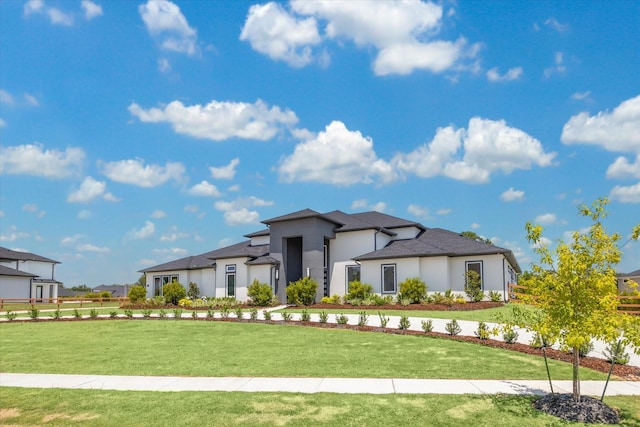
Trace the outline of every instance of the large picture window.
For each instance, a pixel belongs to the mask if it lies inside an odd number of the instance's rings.
[[[466,269],[467,273],[469,271],[474,271],[478,273],[480,278],[482,288],[484,291],[483,269],[483,265],[482,261],[467,261],[465,264]]]
[[[396,264],[382,264],[382,293],[396,293]]]
[[[347,293],[351,292],[350,291],[349,286],[350,288],[350,283],[356,281],[360,281],[360,266],[358,265],[348,265],[350,266],[346,266],[346,285]]]

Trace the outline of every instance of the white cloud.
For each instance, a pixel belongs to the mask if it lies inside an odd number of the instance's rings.
[[[81,244],[76,247],[76,250],[80,252],[86,252],[103,253],[107,253],[111,251],[108,247],[101,247],[91,244]]]
[[[509,188],[509,189],[504,192],[500,195],[500,199],[507,202],[516,201],[520,201],[524,200],[524,198],[525,192],[521,190],[516,190],[512,187]]]
[[[167,122],[171,124],[175,132],[192,136],[198,138],[220,141],[235,137],[244,139],[267,140],[273,138],[279,131],[283,125],[288,126],[296,124],[299,120],[294,113],[287,109],[283,111],[278,107],[270,107],[260,99],[253,104],[237,102],[224,102],[212,101],[204,106],[199,105],[186,106],[179,101],[173,101],[163,108],[152,108],[146,111],[134,102],[128,107],[129,111],[141,121],[154,123]]]
[[[151,214],[151,218],[158,219],[163,218],[167,216],[166,212],[165,212],[161,210],[156,210]]]
[[[22,208],[23,211],[35,214],[37,218],[41,218],[45,216],[46,215],[46,211],[42,210],[40,210],[36,204],[24,204]]]
[[[189,237],[189,233],[179,232],[177,231],[177,227],[173,225],[171,232],[166,234],[163,234],[160,238],[161,241],[167,241],[172,242],[181,239]]]
[[[15,100],[13,96],[7,91],[3,89],[0,89],[0,103],[2,104],[9,105],[13,105],[15,104]]]
[[[554,55],[554,66],[544,69],[544,77],[549,78],[554,74],[561,74],[566,71],[566,67],[564,64],[564,52],[556,52]]]
[[[85,157],[84,151],[80,148],[68,148],[63,151],[55,149],[47,150],[40,144],[36,143],[16,146],[0,147],[0,174],[20,174],[38,176],[55,179],[60,179],[75,175],[79,173]]]
[[[239,158],[234,158],[228,165],[220,167],[210,167],[210,171],[212,178],[217,179],[233,179],[236,173],[236,168],[240,162]]]
[[[335,40],[340,44],[345,40],[354,42],[357,48],[374,47],[378,52],[373,64],[373,70],[377,75],[398,74],[407,74],[419,69],[429,70],[436,73],[451,69],[462,68],[464,60],[477,54],[478,45],[468,46],[466,40],[460,36],[456,42],[434,39],[442,24],[443,12],[441,6],[431,2],[413,1],[384,1],[380,0],[356,1],[311,1],[292,0],[290,13],[274,2],[251,7],[240,38],[251,42],[253,49],[269,56],[273,59],[286,61],[292,66],[300,67],[316,61],[325,67],[329,61],[326,49],[314,55],[312,49],[324,40]],[[321,25],[325,31],[322,35],[317,31]]]
[[[164,58],[157,59],[158,69],[161,73],[167,73],[171,71],[171,65],[168,59]]]
[[[491,174],[498,171],[508,174],[517,169],[529,169],[535,165],[542,167],[551,166],[556,153],[546,153],[540,141],[519,129],[507,126],[503,120],[496,121],[474,117],[469,121],[468,130],[456,129],[452,126],[438,129],[432,142],[424,145],[410,153],[396,156],[392,162],[399,171],[410,173],[425,178],[441,175],[454,179],[475,183],[483,183],[488,182]]]
[[[141,16],[151,36],[159,42],[162,49],[184,53],[191,55],[195,55],[199,53],[197,45],[197,33],[195,29],[191,27],[177,5],[167,0],[149,0],[146,4],[140,5],[138,9]]]
[[[168,162],[165,166],[155,165],[144,165],[144,161],[140,159],[125,160],[105,163],[102,168],[102,173],[114,181],[138,186],[147,188],[159,186],[170,180],[181,181],[185,170],[184,166],[178,162]]]
[[[591,95],[591,91],[587,91],[583,92],[576,92],[571,95],[571,99],[576,100],[584,100],[589,99],[590,95]]]
[[[563,33],[569,30],[570,28],[569,24],[562,24],[555,19],[554,17],[550,17],[543,23],[547,26],[551,28],[559,33]]]
[[[541,225],[551,225],[557,223],[558,220],[556,215],[552,213],[547,213],[539,215],[535,218],[534,222]]]
[[[219,201],[214,204],[215,209],[224,212],[224,220],[227,225],[232,226],[255,224],[259,223],[259,215],[257,211],[253,210],[249,210],[249,208],[274,205],[272,201],[267,201],[253,196],[246,198],[239,198],[234,201],[229,202],[223,201]]]
[[[213,197],[219,197],[221,194],[217,187],[205,180],[204,180],[190,188],[187,192],[190,195],[194,196]]]
[[[508,70],[505,74],[501,75],[499,72],[497,66],[487,71],[486,75],[488,80],[492,82],[510,81],[519,79],[523,72],[522,67],[515,67]]]
[[[481,228],[481,225],[477,223],[472,223],[470,226],[473,230],[477,229]]]
[[[627,152],[640,154],[640,95],[624,101],[611,112],[605,111],[590,117],[589,112],[582,112],[571,117],[563,127],[561,141],[565,144],[589,144],[596,145],[613,152]]]
[[[431,217],[429,209],[427,208],[412,204],[410,204],[407,209],[408,212],[414,216],[422,220],[432,220],[433,218]]]
[[[96,180],[90,176],[87,176],[82,182],[79,189],[69,194],[66,200],[70,203],[86,203],[98,198],[102,198],[108,201],[117,201],[117,199],[110,193],[106,191],[107,186],[105,182]]]
[[[26,92],[23,93],[21,97],[16,97],[6,90],[0,88],[0,104],[4,104],[10,106],[20,105],[24,105],[34,107],[39,106],[39,102],[36,96]]]
[[[47,6],[43,0],[30,0],[25,3],[23,10],[25,17],[34,14],[44,14],[48,16],[52,24],[59,25],[69,26],[73,25],[73,16],[56,8]]]
[[[128,234],[129,238],[137,240],[146,239],[150,238],[154,235],[156,230],[155,225],[153,222],[146,220],[144,226],[139,229],[135,229],[131,230]]]
[[[94,215],[93,214],[90,210],[84,209],[82,210],[80,210],[77,215],[77,218],[81,220],[85,220],[90,218]]]
[[[382,212],[384,212],[389,208],[385,202],[380,202],[371,204],[365,199],[359,199],[354,201],[351,205],[351,210],[364,210]]]
[[[85,15],[85,19],[90,20],[96,17],[104,15],[103,14],[102,6],[93,2],[89,0],[81,0],[81,7]]]
[[[314,18],[297,19],[284,10],[278,3],[270,2],[263,5],[254,5],[250,7],[248,15],[240,36],[240,40],[249,41],[253,49],[261,53],[268,55],[271,59],[283,61],[294,67],[301,67],[307,65],[313,61],[311,46],[320,43],[321,39],[317,29],[317,24]]]
[[[0,128],[6,127],[7,125],[5,121],[5,119],[4,121],[1,117],[0,119]]]
[[[441,208],[436,211],[436,214],[441,215],[447,215],[451,213],[452,211],[452,209],[448,208]]]
[[[85,239],[86,237],[85,235],[81,234],[75,234],[72,236],[68,236],[63,238],[59,243],[63,246],[75,245],[76,244],[81,240]]]
[[[8,227],[9,234],[0,234],[0,241],[3,242],[12,242],[21,239],[25,238],[30,237],[30,233],[18,231],[17,227],[14,225],[12,225]]]
[[[165,249],[154,249],[153,252],[155,253],[176,256],[180,256],[188,253],[187,249],[181,248],[167,248]]]
[[[618,157],[608,168],[606,173],[606,177],[609,178],[625,179],[630,177],[633,178],[640,178],[640,155],[637,155],[634,163],[632,163],[625,157]]]
[[[640,182],[636,184],[628,186],[615,186],[610,192],[609,197],[613,200],[618,201],[622,203],[640,203]]]
[[[23,97],[26,103],[31,106],[37,106],[39,105],[39,101],[38,100],[35,96],[25,92],[23,95]]]
[[[278,171],[281,180],[285,182],[318,182],[343,186],[347,186],[359,183],[370,183],[376,180],[384,183],[392,181],[397,178],[389,163],[377,158],[371,138],[365,137],[358,131],[349,131],[341,121],[332,121],[315,139],[306,141],[297,145],[293,154],[281,159]]]

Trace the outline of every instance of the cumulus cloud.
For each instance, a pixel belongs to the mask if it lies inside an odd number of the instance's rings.
[[[500,195],[500,199],[507,202],[516,201],[520,201],[524,200],[524,198],[525,192],[521,190],[516,190],[512,187],[509,188],[509,189],[504,192]]]
[[[100,247],[92,244],[86,243],[88,244],[82,244],[77,246],[76,249],[79,252],[86,252],[103,253],[107,253],[111,251],[110,248],[106,247]]]
[[[228,165],[220,167],[210,167],[210,171],[212,178],[217,179],[232,179],[235,177],[236,169],[240,162],[239,158],[234,158]]]
[[[519,79],[523,72],[522,67],[515,67],[508,70],[505,74],[501,75],[498,70],[498,67],[495,67],[487,71],[486,75],[488,80],[492,82],[512,81]]]
[[[117,198],[110,193],[106,191],[106,182],[102,181],[98,181],[89,176],[84,179],[79,188],[79,189],[73,192],[66,198],[69,203],[86,203],[98,198],[102,198],[108,201],[117,201]]]
[[[239,40],[249,41],[253,49],[261,53],[268,55],[271,59],[283,61],[294,67],[301,67],[310,63],[313,59],[311,46],[320,43],[321,38],[318,32],[316,20],[312,18],[297,19],[282,8],[280,4],[272,2],[262,5],[253,5],[250,9]]]
[[[147,188],[159,186],[170,180],[181,181],[185,170],[184,166],[178,162],[168,162],[165,166],[157,165],[144,165],[144,161],[140,159],[121,160],[102,164],[102,173],[113,181]]]
[[[89,0],[81,0],[81,7],[84,12],[85,19],[90,20],[96,17],[104,15],[103,14],[102,6],[93,2]]]
[[[489,181],[491,174],[499,171],[507,175],[517,169],[527,170],[534,166],[547,167],[552,165],[556,153],[546,153],[541,142],[519,129],[510,127],[502,120],[496,121],[474,117],[469,122],[467,130],[456,129],[452,126],[438,129],[433,140],[410,153],[398,155],[393,161],[398,170],[426,178],[441,175],[454,179],[474,183],[484,183]]]
[[[180,232],[178,231],[176,226],[173,226],[170,233],[164,234],[160,237],[161,242],[162,241],[166,241],[173,242],[177,240],[189,237],[189,233]]]
[[[354,201],[351,205],[351,210],[367,210],[372,211],[385,212],[388,208],[387,204],[384,202],[373,203],[369,203],[367,199],[359,199]]]
[[[346,186],[358,183],[370,183],[376,181],[386,183],[395,180],[396,176],[390,164],[384,160],[378,159],[373,147],[373,142],[370,137],[365,137],[358,131],[350,131],[341,121],[333,121],[313,139],[301,143],[296,146],[294,153],[281,159],[278,171],[281,181],[290,183],[295,181],[308,182],[316,182]]]
[[[215,209],[224,212],[223,216],[226,224],[230,226],[235,226],[253,224],[259,223],[259,213],[250,208],[274,205],[272,201],[267,201],[253,196],[246,198],[239,198],[231,202],[225,201],[219,201],[214,204]]]
[[[178,6],[171,2],[166,0],[148,0],[146,4],[140,5],[138,9],[141,16],[149,33],[153,37],[159,42],[162,49],[183,53],[191,56],[200,53],[197,44],[197,31],[188,24],[187,20],[180,10]]]
[[[552,213],[547,213],[539,215],[535,218],[534,222],[541,225],[551,225],[557,223],[558,220],[556,215]]]
[[[70,176],[77,175],[80,171],[84,162],[85,154],[81,148],[68,148],[63,151],[55,149],[46,149],[39,143],[5,147],[0,147],[0,174],[20,174],[44,177],[54,179],[66,178]]]
[[[23,9],[24,15],[27,16],[34,14],[43,14],[49,17],[51,24],[69,26],[73,25],[73,16],[56,8],[47,6],[43,0],[30,0],[25,3]]]
[[[200,105],[186,106],[179,101],[173,101],[162,108],[153,108],[145,110],[134,102],[128,108],[131,114],[137,117],[140,121],[154,123],[166,122],[171,124],[175,132],[203,139],[218,141],[234,138],[265,140],[273,138],[283,126],[291,126],[297,123],[298,119],[294,112],[276,107],[270,107],[260,99],[253,104],[238,102],[224,102],[212,101],[204,106]]]
[[[204,180],[190,188],[187,192],[189,195],[207,197],[219,197],[221,194],[217,187],[205,180]]]
[[[139,229],[135,229],[131,230],[128,234],[129,238],[137,240],[147,239],[153,236],[156,230],[155,225],[153,222],[146,220],[144,226]]]
[[[613,200],[618,201],[622,203],[640,203],[640,182],[636,183],[638,184],[627,186],[615,186],[610,192],[609,197]]]
[[[571,95],[571,99],[580,101],[589,99],[590,95],[591,95],[591,91],[586,91],[584,92],[576,92]]]
[[[163,218],[167,216],[166,212],[161,210],[155,210],[151,215],[152,218],[157,219]]]
[[[240,38],[249,41],[253,49],[276,60],[282,60],[293,66],[300,67],[316,61],[324,64],[328,64],[328,53],[324,50],[313,53],[312,48],[327,40],[351,41],[359,48],[373,47],[378,51],[373,63],[373,70],[377,75],[396,74],[408,74],[418,69],[428,70],[435,73],[462,66],[465,59],[476,55],[478,45],[469,46],[465,39],[461,37],[454,41],[439,40],[434,38],[441,27],[443,15],[442,6],[429,2],[418,1],[408,2],[373,0],[364,0],[356,2],[314,1],[292,0],[289,12],[275,2],[251,7]],[[324,33],[319,32],[318,27],[323,27]]]
[[[422,220],[431,220],[433,219],[430,214],[430,210],[427,208],[420,206],[412,204],[410,204],[407,209],[407,212],[416,217]]]
[[[606,173],[606,177],[609,178],[623,179],[631,177],[640,179],[640,154],[635,158],[635,162],[631,163],[628,158],[620,156],[609,166]]]
[[[628,152],[640,154],[640,95],[623,102],[612,111],[602,111],[593,116],[585,111],[571,117],[563,127],[561,141],[565,144],[589,144],[596,145],[613,152]]]

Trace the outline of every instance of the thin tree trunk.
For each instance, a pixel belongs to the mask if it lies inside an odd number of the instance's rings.
[[[579,348],[574,346],[573,353],[573,398],[575,402],[580,402],[580,386],[579,369],[580,361]]]

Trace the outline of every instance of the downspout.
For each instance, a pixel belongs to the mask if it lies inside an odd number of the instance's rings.
[[[507,302],[506,282],[505,265],[505,263],[506,259],[503,254],[503,272],[502,270],[503,276],[503,298],[504,302]]]

